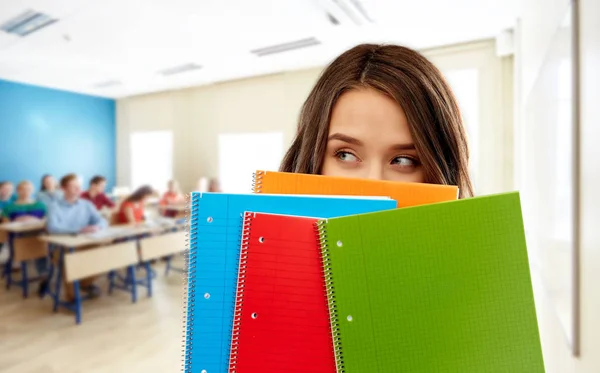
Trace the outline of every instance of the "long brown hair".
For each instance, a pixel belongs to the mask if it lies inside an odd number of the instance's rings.
[[[132,203],[138,202],[145,198],[145,197],[150,196],[154,194],[154,191],[151,186],[147,185],[144,185],[135,190],[130,196],[126,198],[123,202],[134,202]]]
[[[457,102],[448,84],[439,70],[421,54],[406,47],[390,45],[361,44],[347,51],[334,60],[323,72],[303,105],[300,115],[297,134],[280,167],[280,171],[286,172],[320,174],[326,148],[331,112],[341,94],[351,89],[368,87],[383,93],[395,100],[402,108],[408,120],[415,147],[422,163],[426,182],[435,184],[458,185],[461,198],[474,195],[468,171],[468,161],[469,155],[466,136]]]

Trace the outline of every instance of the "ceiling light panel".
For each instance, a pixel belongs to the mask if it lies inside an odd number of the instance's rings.
[[[46,14],[32,10],[27,10],[6,21],[0,25],[0,30],[10,34],[13,34],[22,37],[24,37],[30,34],[57,22],[58,20]]]

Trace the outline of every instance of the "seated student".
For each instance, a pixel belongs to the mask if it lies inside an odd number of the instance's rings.
[[[106,207],[109,208],[113,208],[115,205],[113,201],[105,194],[106,183],[106,179],[102,176],[97,175],[92,178],[90,182],[89,189],[82,194],[81,198],[91,201],[95,206],[97,210],[101,210]]]
[[[211,178],[209,183],[208,190],[208,192],[221,192],[220,184],[217,178]]]
[[[105,228],[109,225],[91,202],[80,198],[81,192],[81,183],[76,174],[68,174],[61,179],[60,183],[63,194],[63,198],[51,204],[48,210],[47,219],[47,231],[51,234],[66,234],[93,233]],[[94,286],[93,282],[95,277],[84,279],[80,281],[81,288],[91,296],[97,296],[99,292],[98,288]],[[72,286],[66,286],[66,295],[69,300],[74,300],[74,292]]]
[[[5,207],[3,211],[5,221],[13,222],[37,221],[44,218],[46,214],[46,207],[43,203],[36,201],[32,198],[33,190],[33,184],[28,181],[22,181],[17,186],[17,199],[11,204]],[[48,272],[47,257],[35,259],[34,263],[38,274],[43,279],[38,290],[38,295],[43,296],[47,287],[47,277]]]
[[[116,219],[118,224],[134,224],[144,222],[144,209],[146,200],[154,194],[153,189],[149,186],[142,186],[135,191],[121,203]]]
[[[40,189],[36,196],[36,199],[41,202],[48,206],[53,202],[58,201],[62,196],[62,192],[58,189],[56,179],[51,175],[47,174],[42,177]]]
[[[171,210],[167,207],[170,205],[175,205],[184,203],[185,200],[183,195],[180,190],[179,183],[175,180],[170,180],[168,183],[168,189],[163,195],[159,203],[162,207],[163,215],[167,217],[175,217],[179,213],[175,210]]]
[[[11,181],[2,181],[0,184],[0,218],[2,215],[2,210],[7,206],[14,202],[16,200],[16,196],[14,193],[14,187]]]

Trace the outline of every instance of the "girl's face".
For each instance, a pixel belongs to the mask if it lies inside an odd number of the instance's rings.
[[[48,177],[44,178],[44,185],[46,189],[51,191],[55,189],[56,185],[56,183],[55,179],[51,176],[46,176]]]
[[[356,89],[345,92],[339,98],[333,109],[330,122],[327,147],[321,171],[321,175],[410,182],[424,182],[424,173],[412,139],[406,117],[402,109],[394,100],[375,90],[369,89]]]
[[[29,200],[33,192],[33,185],[30,183],[25,183],[18,186],[17,191],[18,198],[21,200]]]

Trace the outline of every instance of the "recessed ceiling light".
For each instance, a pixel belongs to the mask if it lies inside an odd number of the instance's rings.
[[[122,84],[122,82],[118,80],[105,80],[107,81],[100,82],[93,85],[96,88],[105,88],[110,87],[117,86]]]
[[[8,33],[23,37],[50,25],[58,21],[58,19],[51,18],[49,15],[32,10],[28,10],[8,20],[0,25],[0,30],[4,31]]]
[[[192,71],[201,69],[202,67],[201,65],[194,63],[186,63],[188,64],[184,64],[171,67],[158,71],[159,74],[166,76]]]
[[[320,45],[321,43],[319,40],[313,37],[303,39],[285,43],[274,45],[253,50],[250,52],[259,57],[279,53],[300,49],[312,46]]]

